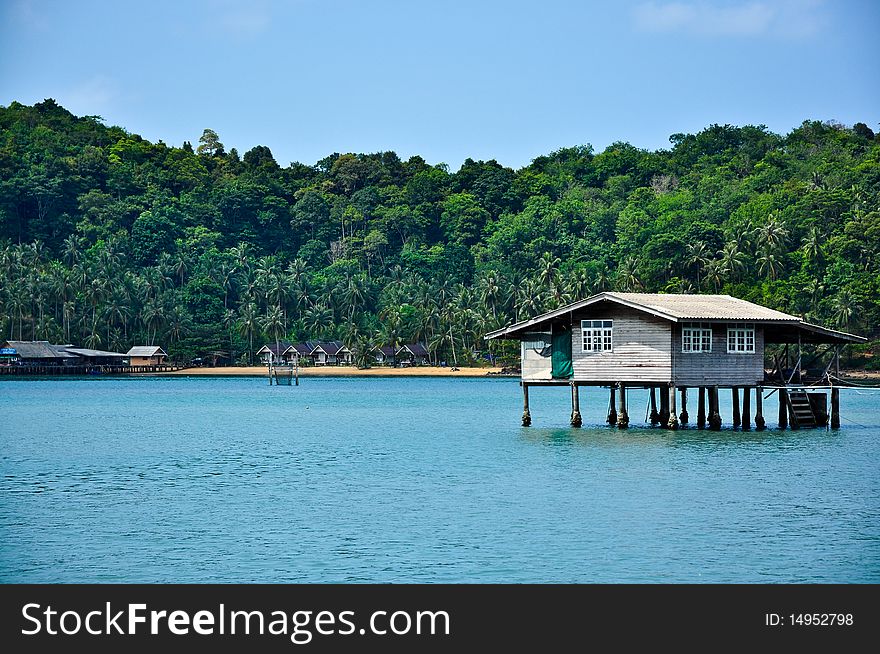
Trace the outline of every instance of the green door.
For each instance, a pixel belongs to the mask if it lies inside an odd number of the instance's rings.
[[[570,326],[561,324],[552,326],[552,348],[551,352],[552,368],[552,378],[567,379],[573,377],[572,356],[572,334]]]

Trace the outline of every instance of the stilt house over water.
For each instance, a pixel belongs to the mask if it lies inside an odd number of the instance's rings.
[[[696,295],[605,292],[487,334],[486,338],[512,339],[521,341],[521,375],[524,398],[523,426],[531,424],[527,388],[539,385],[570,385],[572,396],[572,425],[581,426],[578,391],[580,386],[610,386],[609,422],[625,428],[629,422],[625,390],[632,387],[649,388],[652,403],[651,422],[673,428],[688,421],[687,388],[698,389],[698,427],[719,428],[718,387],[732,389],[734,426],[750,429],[751,391],[755,391],[755,425],[764,428],[761,387],[780,389],[780,426],[807,427],[826,423],[825,393],[809,393],[803,371],[811,362],[803,360],[803,344],[826,345],[813,359],[830,358],[815,381],[832,387],[831,427],[839,426],[839,396],[833,380],[838,372],[840,346],[866,340],[862,337],[810,324],[797,317],[726,295]],[[771,372],[765,372],[765,345],[784,344]],[[677,416],[676,391],[681,394],[682,414]],[[796,346],[793,366],[788,346]],[[655,391],[661,390],[658,405]],[[740,409],[740,388],[742,392],[742,413]]]

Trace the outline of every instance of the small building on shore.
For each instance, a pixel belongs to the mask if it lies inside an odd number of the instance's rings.
[[[263,365],[268,365],[270,360],[276,364],[282,364],[286,365],[290,363],[288,351],[291,347],[291,343],[281,340],[278,344],[272,343],[265,345],[257,351],[257,355],[260,359]]]
[[[421,366],[428,365],[429,361],[429,353],[425,345],[418,343],[409,343],[401,346],[396,354],[397,361],[412,366]]]
[[[16,341],[11,340],[3,342],[3,358],[14,365],[27,366],[52,366],[75,365],[81,362],[80,358],[66,349],[73,346],[51,344],[47,341]]]
[[[635,387],[660,390],[660,411],[652,411],[652,422],[674,427],[687,420],[687,388],[698,388],[698,427],[708,418],[710,426],[721,427],[717,396],[719,386],[733,390],[733,425],[749,428],[750,391],[755,391],[756,425],[762,429],[761,386],[779,388],[781,426],[816,426],[821,420],[821,413],[808,396],[802,374],[801,347],[806,344],[827,346],[826,354],[831,356],[820,381],[828,381],[838,365],[840,346],[865,341],[862,337],[810,324],[795,316],[726,295],[696,295],[605,292],[487,334],[486,338],[519,339],[521,346],[521,375],[524,398],[523,425],[531,423],[527,388],[538,385],[563,385],[572,387],[572,425],[580,426],[578,386],[607,386],[618,391],[619,400],[610,402],[609,421],[624,427],[629,424],[625,389]],[[773,372],[765,375],[765,346],[771,344],[784,346],[776,360]],[[682,391],[682,417],[676,414],[676,390]],[[832,390],[832,423],[834,428],[837,396]],[[787,346],[796,345],[794,367]],[[743,415],[739,410],[739,392],[743,392]]]
[[[157,346],[134,346],[129,350],[125,356],[128,357],[130,366],[148,366],[163,365],[167,355],[161,347]]]

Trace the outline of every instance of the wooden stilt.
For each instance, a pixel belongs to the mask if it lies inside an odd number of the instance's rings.
[[[578,386],[573,382],[571,382],[572,411],[570,424],[574,427],[582,427],[582,419],[579,407],[579,393]]]
[[[706,388],[701,385],[698,389],[698,404],[697,425],[698,429],[704,429],[706,421]]]
[[[669,397],[668,392],[663,392],[667,389],[661,389],[660,394],[660,399],[659,422],[662,427],[666,427],[669,420]]]
[[[831,390],[831,410],[830,427],[833,429],[840,429],[840,408],[839,395],[840,391],[839,387],[833,387]]]
[[[650,389],[650,422],[651,426],[656,426],[659,422],[659,414],[657,410],[656,393],[656,388],[652,386]]]
[[[752,428],[750,424],[751,418],[750,414],[751,392],[751,388],[747,386],[743,388],[742,407],[742,418],[741,427],[743,431],[748,431]]]
[[[523,394],[523,405],[522,426],[527,427],[531,425],[531,417],[529,407],[529,389],[528,384],[522,382]]]
[[[712,386],[709,390],[710,405],[708,422],[711,430],[720,430],[722,423],[719,407],[719,392],[717,386]]]
[[[732,423],[734,428],[739,427],[741,423],[739,390],[736,386],[731,389],[732,395]]]
[[[755,388],[755,399],[756,407],[755,422],[756,430],[761,431],[765,429],[766,424],[763,415],[763,388],[759,386]]]
[[[683,387],[681,390],[681,413],[679,417],[681,425],[685,425],[688,424],[689,418],[687,407],[687,388]]]
[[[676,414],[676,387],[671,385],[668,389],[669,405],[669,416],[667,420],[666,427],[670,429],[677,429],[679,425],[678,418]]]
[[[779,398],[778,425],[780,429],[785,429],[788,425],[788,409],[787,405],[788,393],[786,389],[780,388],[778,392]]]
[[[615,385],[611,383],[610,389],[609,412],[607,418],[607,423],[613,426],[617,424],[617,413],[616,408]]]
[[[617,424],[618,428],[627,428],[629,424],[627,405],[626,386],[622,383],[618,384],[619,390],[619,400]]]

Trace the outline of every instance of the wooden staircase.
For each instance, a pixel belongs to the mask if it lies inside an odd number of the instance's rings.
[[[790,405],[790,416],[792,427],[799,428],[816,428],[818,424],[805,391],[790,390],[788,394]]]

